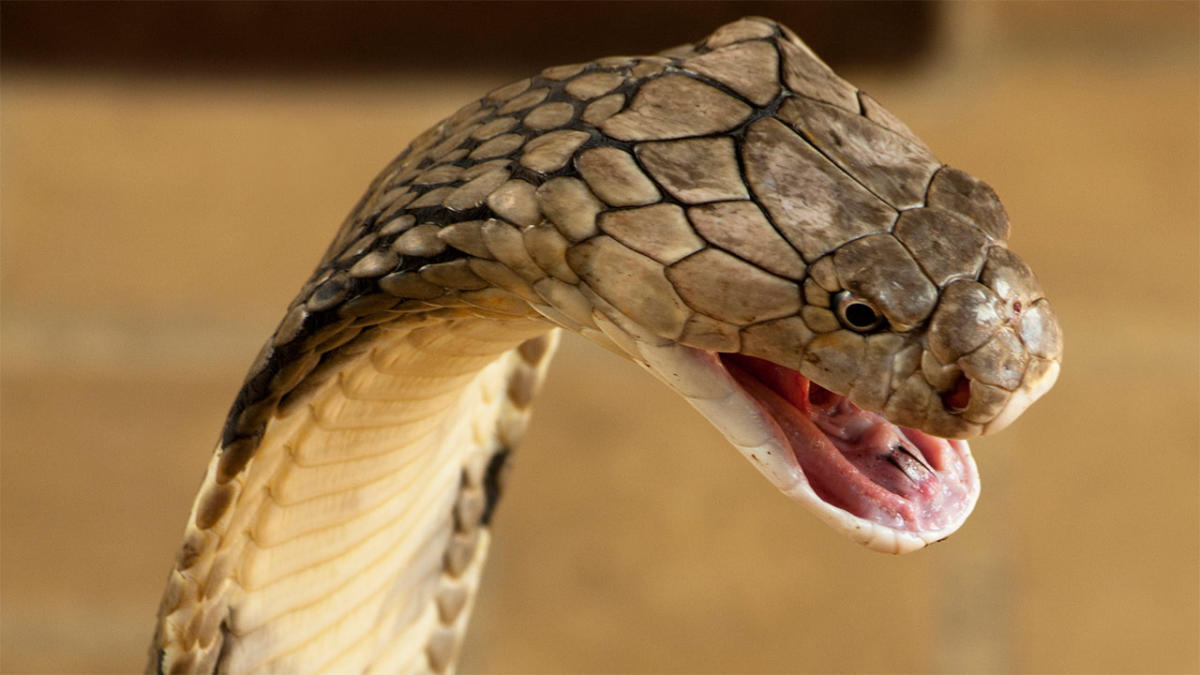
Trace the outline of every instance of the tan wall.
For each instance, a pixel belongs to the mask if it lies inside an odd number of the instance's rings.
[[[550,378],[498,515],[495,546],[463,664],[466,671],[845,671],[1196,672],[1198,659],[1197,286],[1200,90],[1195,3],[947,5],[945,41],[917,70],[843,73],[897,113],[949,162],[984,178],[1002,194],[1014,223],[1013,245],[1037,270],[1065,325],[1066,363],[1058,387],[1008,431],[974,444],[986,487],[975,515],[958,535],[927,551],[897,559],[870,553],[840,538],[772,490],[693,411],[635,369],[577,339],[568,341]],[[0,83],[3,325],[0,668],[6,672],[125,671],[140,668],[162,582],[226,407],[257,348],[368,180],[421,129],[505,78],[478,72],[438,78],[417,74],[348,81],[147,79],[6,69]],[[629,391],[640,391],[647,404],[629,406]]]

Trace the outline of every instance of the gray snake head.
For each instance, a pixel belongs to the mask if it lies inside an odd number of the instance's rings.
[[[837,76],[791,32],[770,20],[750,18],[722,27],[702,41],[650,57],[616,57],[554,69],[491,92],[426,133],[381,174],[345,226],[309,287],[314,299],[344,296],[347,282],[376,284],[386,295],[437,306],[464,304],[500,310],[515,296],[520,306],[632,359],[672,386],[721,430],[775,485],[845,533],[877,550],[904,552],[945,537],[965,520],[978,495],[978,476],[964,439],[1003,428],[1053,385],[1063,346],[1055,317],[1030,269],[1006,247],[1008,218],[991,187],[939,161],[910,130],[867,95]]]

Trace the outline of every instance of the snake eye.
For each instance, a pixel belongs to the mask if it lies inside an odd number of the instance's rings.
[[[846,328],[859,332],[867,332],[880,326],[884,320],[875,308],[863,299],[855,297],[845,290],[835,296],[835,308],[838,319]]]

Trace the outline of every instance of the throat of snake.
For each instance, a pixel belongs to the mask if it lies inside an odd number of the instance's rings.
[[[216,480],[221,453],[214,455],[185,536],[184,553],[172,574],[155,645],[154,664],[184,664],[180,672],[355,672],[367,658],[384,672],[447,672],[454,663],[470,613],[488,547],[489,527],[509,452],[522,434],[532,397],[554,347],[557,335],[545,323],[524,318],[479,318],[466,312],[451,311],[378,326],[367,347],[340,363],[339,369],[298,401],[274,413],[247,469],[223,485]]]
[[[919,533],[942,530],[961,521],[973,506],[978,486],[974,465],[965,441],[941,439],[917,430],[896,426],[878,413],[860,409],[845,397],[825,389],[798,372],[762,359],[735,354],[720,354],[720,360],[732,377],[765,411],[779,427],[814,493],[825,503],[876,524],[898,530]]]

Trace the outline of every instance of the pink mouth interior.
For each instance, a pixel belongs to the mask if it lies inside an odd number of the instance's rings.
[[[958,524],[972,508],[979,484],[966,442],[935,437],[917,430],[896,426],[877,413],[862,410],[843,397],[818,386],[795,371],[761,359],[735,354],[720,354],[721,361],[736,380],[767,411],[782,430],[813,490],[825,502],[875,523],[915,533],[940,531]]]

